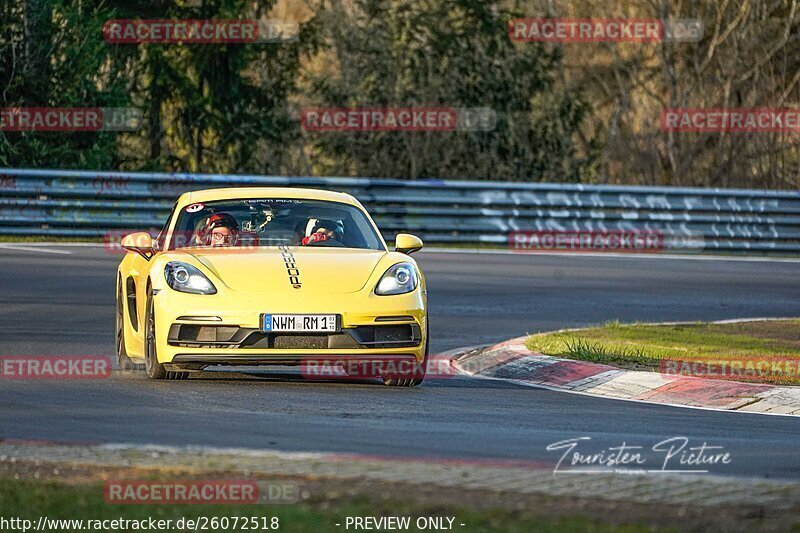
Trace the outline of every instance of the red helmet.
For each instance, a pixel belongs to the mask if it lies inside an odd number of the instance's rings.
[[[235,240],[239,232],[239,226],[235,218],[231,215],[227,213],[215,213],[207,218],[205,224],[199,232],[201,242],[205,245],[211,245],[211,233],[215,228],[224,227],[229,229],[234,239]]]

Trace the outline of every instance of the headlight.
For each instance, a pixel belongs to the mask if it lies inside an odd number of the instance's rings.
[[[418,275],[413,264],[408,262],[403,262],[390,267],[384,274],[375,289],[375,294],[380,295],[393,295],[404,294],[412,291],[417,287],[418,281]]]
[[[199,270],[195,267],[189,264],[181,262],[168,262],[165,268],[165,277],[168,285],[173,289],[180,292],[209,295],[217,292],[215,287],[209,279]]]

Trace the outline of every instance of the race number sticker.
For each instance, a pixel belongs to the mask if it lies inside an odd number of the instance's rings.
[[[188,213],[195,213],[200,211],[204,208],[204,204],[200,203],[195,203],[197,204],[192,204],[187,206],[184,210]]]

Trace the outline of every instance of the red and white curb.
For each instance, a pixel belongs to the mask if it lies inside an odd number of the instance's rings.
[[[466,353],[453,359],[453,365],[461,373],[477,378],[507,381],[523,385],[585,395],[674,406],[780,415],[800,416],[800,387],[785,387],[660,373],[656,372],[623,370],[612,366],[542,355],[531,351],[525,346],[526,337],[520,337],[488,347],[479,352]]]

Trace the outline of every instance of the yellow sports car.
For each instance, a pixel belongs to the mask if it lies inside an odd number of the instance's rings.
[[[422,240],[410,234],[398,234],[395,251],[389,251],[373,220],[358,201],[348,194],[320,190],[287,188],[229,188],[191,192],[181,195],[156,240],[145,232],[126,235],[120,243],[127,252],[118,269],[116,296],[116,344],[118,365],[127,369],[143,363],[150,379],[182,379],[211,365],[307,365],[308,369],[320,368],[317,362],[334,363],[348,375],[366,376],[368,367],[389,386],[415,386],[423,380],[428,350],[427,294],[424,277],[410,254],[422,248]]]

